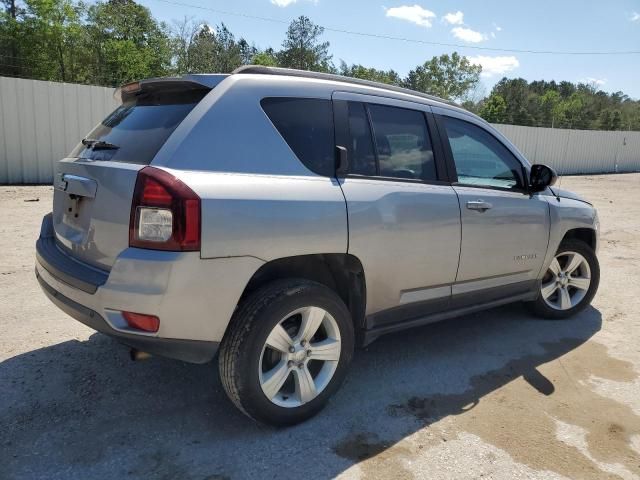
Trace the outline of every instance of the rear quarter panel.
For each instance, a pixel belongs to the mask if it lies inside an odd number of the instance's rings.
[[[265,261],[291,256],[320,253],[347,253],[348,237],[346,204],[341,188],[335,179],[316,176],[281,176],[214,172],[170,171],[193,189],[202,199],[202,237],[201,258],[252,256]]]

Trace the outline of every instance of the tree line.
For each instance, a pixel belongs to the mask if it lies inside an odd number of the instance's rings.
[[[640,130],[640,102],[632,100],[621,92],[610,94],[584,83],[534,81],[503,78],[484,99],[479,96],[481,67],[455,52],[434,57],[415,67],[404,77],[394,70],[381,70],[359,64],[335,63],[328,42],[322,39],[324,29],[303,15],[289,23],[281,48],[260,48],[245,38],[236,36],[222,23],[214,26],[188,18],[168,24],[155,19],[147,8],[131,0],[104,0],[89,4],[74,0],[0,0],[0,76],[8,76],[108,86],[115,86],[143,78],[191,73],[230,72],[241,65],[254,64],[327,72],[401,86],[456,101],[491,122],[550,127],[615,130],[624,129]]]
[[[489,122],[531,126],[584,129],[609,130],[640,130],[640,102],[632,100],[622,92],[608,93],[597,88],[596,84],[547,81],[538,81],[528,82],[522,78],[512,79],[503,78],[494,87],[488,97],[469,107]]]

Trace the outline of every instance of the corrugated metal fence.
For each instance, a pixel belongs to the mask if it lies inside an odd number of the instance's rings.
[[[59,159],[65,157],[80,140],[99,122],[116,107],[117,103],[113,98],[113,89],[101,87],[0,77],[0,184],[41,183],[52,183],[55,162]]]
[[[531,163],[543,163],[554,167],[561,174],[566,174],[640,171],[640,132],[616,131],[595,131],[556,129],[507,125],[493,125],[512,141]]]
[[[41,183],[52,183],[54,164],[59,159],[67,155],[78,142],[117,105],[111,88],[0,77],[0,184]],[[496,125],[522,152],[533,163],[545,163],[554,167],[562,174],[640,171],[640,132],[612,132],[571,130],[525,127],[509,125]]]

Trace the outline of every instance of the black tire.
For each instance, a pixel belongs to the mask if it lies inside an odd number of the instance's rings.
[[[354,329],[349,311],[342,300],[334,291],[319,283],[301,279],[290,279],[272,282],[253,293],[239,306],[233,317],[220,347],[219,365],[220,377],[225,391],[234,404],[245,414],[256,421],[275,426],[284,426],[296,424],[310,418],[319,412],[343,382],[353,355],[354,343]],[[293,311],[308,306],[315,306],[323,308],[335,319],[340,331],[341,343],[340,358],[332,379],[316,398],[300,406],[291,408],[279,406],[269,400],[262,390],[259,377],[260,359],[266,339],[276,324]]]
[[[589,245],[582,241],[578,240],[566,240],[561,243],[556,253],[557,256],[563,252],[573,251],[581,254],[587,261],[591,274],[591,282],[586,294],[580,302],[572,308],[565,310],[554,309],[547,304],[540,293],[534,302],[528,302],[527,305],[534,314],[541,318],[551,320],[559,320],[569,318],[586,308],[591,302],[597,291],[599,285],[600,273],[599,263],[594,251]]]

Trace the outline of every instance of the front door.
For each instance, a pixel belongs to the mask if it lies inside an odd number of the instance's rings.
[[[449,157],[454,163],[457,180],[453,185],[460,202],[462,229],[460,263],[453,291],[453,295],[493,289],[497,297],[526,292],[531,289],[540,271],[547,249],[549,234],[549,206],[542,196],[528,194],[526,186],[526,171],[518,158],[495,136],[487,129],[472,120],[443,115],[439,117],[440,129]],[[488,301],[492,300],[490,293],[480,299]]]

